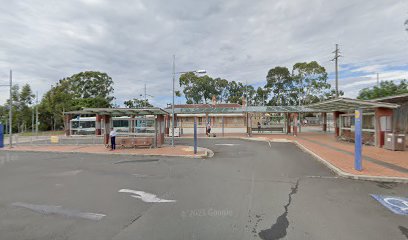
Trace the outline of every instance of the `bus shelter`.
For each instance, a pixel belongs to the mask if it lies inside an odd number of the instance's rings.
[[[380,147],[384,146],[385,133],[391,132],[395,132],[395,125],[392,118],[394,111],[400,107],[398,104],[375,101],[362,100],[347,98],[338,98],[309,105],[307,106],[310,108],[320,112],[332,112],[334,120],[335,136],[337,138],[354,141],[356,129],[356,111],[361,112],[361,127],[362,142],[366,144],[373,145]]]
[[[250,136],[254,132],[260,133],[273,132],[279,132],[287,134],[293,132],[294,136],[297,134],[300,123],[299,117],[301,113],[314,112],[317,110],[302,106],[247,106],[245,110],[247,114],[248,129],[247,131]]]
[[[87,134],[91,133],[97,136],[104,136],[104,144],[109,144],[109,137],[110,129],[113,128],[117,131],[117,145],[121,146],[137,147],[141,146],[146,147],[159,147],[164,144],[165,126],[165,117],[169,113],[161,108],[140,108],[136,109],[126,108],[85,108],[79,111],[64,112],[65,120],[64,119],[65,132],[68,137],[73,133],[78,134]]]

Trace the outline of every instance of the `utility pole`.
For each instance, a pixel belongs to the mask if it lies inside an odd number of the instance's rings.
[[[379,87],[379,73],[377,73],[377,87]]]
[[[144,85],[144,93],[145,107],[147,107],[147,100],[146,87],[146,82]]]
[[[173,91],[172,92],[172,145],[174,148],[174,132],[175,128],[174,125],[175,121],[174,110],[175,92],[175,55],[173,55],[173,72],[172,87]]]
[[[31,118],[32,122],[31,120],[32,135],[34,134],[34,121],[35,123],[34,117],[35,113],[34,115],[35,109],[34,104],[32,107],[32,117],[31,115],[32,119]]]
[[[340,54],[340,52],[338,48],[338,44],[336,44],[336,50],[332,53],[335,53],[335,57],[331,60],[333,61],[334,59],[335,63],[335,82],[336,98],[340,97],[339,96],[338,81],[338,58],[341,57]]]
[[[12,96],[12,71],[10,68],[10,92],[9,111],[9,145],[11,149],[12,147],[12,105],[13,101]]]
[[[35,126],[36,124],[35,128],[36,134],[38,138],[38,130],[39,120],[38,105],[38,90],[36,93],[36,121]]]

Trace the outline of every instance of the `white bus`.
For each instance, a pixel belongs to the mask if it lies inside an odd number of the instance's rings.
[[[133,133],[142,134],[154,134],[154,118],[155,117],[151,116],[132,118],[125,116],[120,117],[113,117],[113,127],[119,134],[123,133],[127,134],[132,132],[130,127],[133,125],[134,129]],[[71,135],[95,135],[96,127],[96,117],[79,117],[71,120],[70,123],[70,127]],[[104,123],[102,120],[101,124],[102,134],[104,129]],[[133,120],[134,124],[132,124]]]

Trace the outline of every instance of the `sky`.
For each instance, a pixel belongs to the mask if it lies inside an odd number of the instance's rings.
[[[123,101],[141,96],[146,84],[150,102],[161,107],[171,102],[173,53],[177,72],[205,69],[208,75],[260,86],[264,86],[268,70],[277,66],[292,67],[296,62],[317,61],[329,72],[329,82],[334,86],[334,71],[333,52],[337,42],[342,56],[339,60],[339,87],[347,97],[356,97],[360,89],[375,85],[377,71],[381,80],[395,80],[408,79],[408,34],[403,23],[408,17],[408,0],[355,0],[351,1],[337,0],[267,0],[249,1],[243,0],[207,1],[179,0],[166,1],[152,0],[75,0],[65,1],[43,0],[0,0],[0,84],[8,84],[9,70],[13,69],[13,82],[22,85],[28,83],[41,96],[60,79],[82,71],[104,71],[114,79],[116,104],[123,106]],[[8,94],[8,87],[0,87],[0,104],[4,104]],[[175,103],[183,103],[185,98],[177,98]]]

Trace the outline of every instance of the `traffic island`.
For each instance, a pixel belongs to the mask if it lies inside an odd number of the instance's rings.
[[[178,145],[173,147],[172,146],[164,145],[159,148],[119,148],[113,151],[103,145],[21,145],[10,148],[3,148],[2,151],[39,152],[67,153],[87,153],[94,154],[117,155],[132,155],[155,156],[167,156],[174,157],[197,158],[203,158],[212,157],[213,153],[210,149],[204,148],[198,148],[197,153],[195,155],[193,147],[189,146]]]

